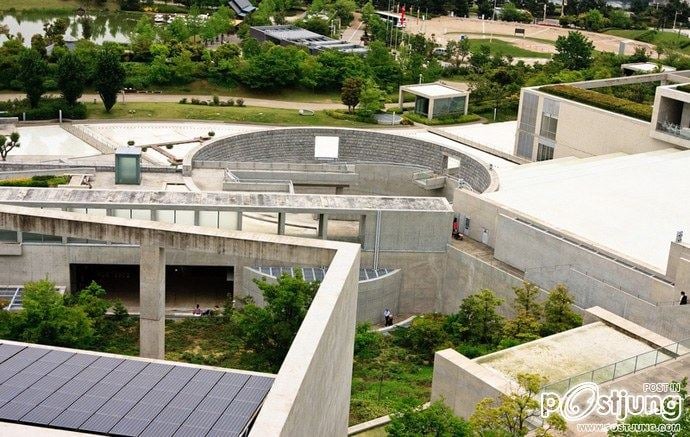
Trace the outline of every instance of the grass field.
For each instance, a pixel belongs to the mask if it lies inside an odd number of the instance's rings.
[[[372,127],[370,124],[332,118],[323,111],[316,111],[314,116],[301,116],[295,109],[281,109],[261,107],[224,107],[171,103],[119,103],[114,106],[111,113],[106,113],[102,104],[87,103],[88,118],[93,119],[181,120],[209,120],[266,124],[297,125],[322,125],[352,127]]]
[[[518,57],[541,58],[550,58],[551,54],[549,53],[532,51],[518,47],[508,42],[502,40],[494,39],[491,41],[488,39],[470,39],[470,44],[471,50],[477,50],[482,45],[486,45],[490,47],[492,54],[501,54],[507,56]]]
[[[681,47],[679,51],[685,54],[690,54],[690,38],[684,35],[671,31],[664,31],[654,32],[649,30],[629,29],[614,29],[604,32],[607,34],[631,39],[650,43],[656,45],[660,44],[677,45]]]

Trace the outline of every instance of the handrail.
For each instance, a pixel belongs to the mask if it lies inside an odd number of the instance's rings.
[[[540,391],[545,392],[550,392],[565,393],[572,387],[577,384],[585,382],[594,382],[599,384],[611,381],[657,365],[686,355],[690,353],[690,337],[686,339],[661,347],[647,351],[619,361],[552,383],[542,386]]]

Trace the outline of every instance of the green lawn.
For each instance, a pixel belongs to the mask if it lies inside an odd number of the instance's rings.
[[[686,36],[673,31],[664,31],[625,29],[613,29],[605,32],[607,34],[635,40],[650,43],[656,45],[661,44],[672,45],[679,45],[681,53],[690,54],[690,39]]]
[[[148,120],[209,120],[266,124],[295,125],[320,125],[354,127],[372,127],[371,124],[332,118],[323,111],[316,111],[314,116],[301,116],[296,109],[283,109],[260,107],[227,107],[207,106],[173,103],[117,103],[113,108],[111,113],[106,113],[102,104],[86,103],[89,119],[125,119]]]
[[[501,54],[506,56],[519,57],[542,58],[551,58],[551,53],[538,52],[532,51],[518,47],[508,42],[494,38],[491,42],[489,39],[470,39],[470,44],[471,50],[477,50],[482,45],[486,45],[490,47],[492,54]]]

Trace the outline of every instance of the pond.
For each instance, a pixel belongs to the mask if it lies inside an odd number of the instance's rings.
[[[106,41],[129,43],[129,34],[135,27],[141,13],[118,12],[87,14],[83,17],[73,14],[42,13],[41,11],[32,11],[28,12],[18,12],[11,14],[0,15],[0,25],[6,25],[9,29],[10,34],[16,35],[19,31],[24,38],[26,46],[30,46],[31,36],[35,34],[44,34],[43,23],[51,22],[57,18],[65,18],[69,20],[69,25],[64,35],[66,41],[74,41],[84,38],[82,20],[85,16],[92,19],[90,40],[99,44]],[[0,35],[0,44],[7,39],[5,35]]]

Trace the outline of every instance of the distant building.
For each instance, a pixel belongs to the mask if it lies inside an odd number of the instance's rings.
[[[257,8],[251,4],[248,0],[230,0],[228,3],[238,17],[243,18],[253,12]]]
[[[468,106],[469,91],[462,91],[441,83],[428,83],[424,84],[401,86],[399,89],[399,105],[402,110],[403,98],[403,93],[409,93],[415,95],[415,105],[414,112],[420,115],[425,116],[429,119],[456,115],[467,114]]]
[[[361,45],[355,44],[340,40],[336,40],[314,32],[291,25],[279,25],[277,26],[256,26],[250,28],[250,35],[259,41],[270,41],[276,44],[283,45],[299,45],[307,47],[311,53],[316,53],[322,51],[331,49],[346,53],[366,53],[367,49]]]

